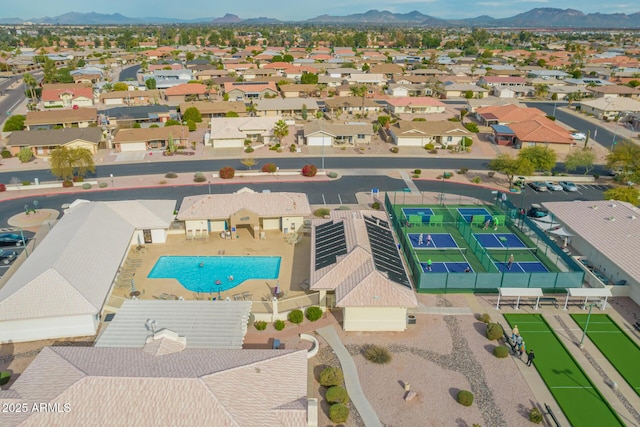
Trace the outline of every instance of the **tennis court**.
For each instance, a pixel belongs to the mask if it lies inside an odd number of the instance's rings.
[[[640,395],[640,364],[640,349],[636,343],[606,314],[592,314],[590,318],[587,330],[587,336],[596,346],[599,350],[609,361],[636,393]],[[572,314],[571,316],[583,331],[586,323],[587,314]]]
[[[474,233],[473,236],[479,244],[485,248],[490,249],[517,248],[526,248],[526,246],[522,240],[516,235],[512,233]]]
[[[505,318],[511,327],[518,325],[519,331],[525,342],[527,350],[534,350],[535,356],[534,365],[560,407],[571,424],[575,426],[623,426],[624,424],[568,351],[541,315],[537,314],[504,314]]]
[[[432,234],[420,233],[406,233],[412,246],[415,249],[454,248],[459,248],[453,237],[450,233],[436,233]]]
[[[479,217],[484,216],[482,223],[488,220],[492,220],[493,218],[491,213],[487,209],[483,208],[457,208],[458,213],[464,218],[466,222],[471,223],[474,216]]]

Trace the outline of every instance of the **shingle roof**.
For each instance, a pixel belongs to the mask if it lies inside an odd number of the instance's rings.
[[[52,124],[93,121],[97,120],[97,108],[79,108],[77,109],[67,109],[61,110],[59,109],[43,111],[29,111],[26,116],[25,125]]]
[[[122,143],[146,141],[159,140],[168,140],[169,138],[180,139],[190,134],[187,126],[170,126],[169,127],[149,128],[132,128],[120,129],[114,138],[114,143]]]
[[[81,140],[97,144],[102,140],[102,131],[96,127],[90,127],[86,128],[69,128],[48,130],[28,131],[16,131],[11,133],[7,145],[12,146],[27,146],[31,147],[44,146],[60,146],[76,140]]]
[[[159,356],[148,353],[141,349],[65,347],[46,347],[14,384],[10,392],[0,391],[0,402],[18,393],[22,403],[69,403],[71,409],[67,412],[29,412],[8,420],[12,424],[35,425],[208,425],[236,427],[267,426],[303,427],[307,425],[307,355],[305,350],[186,350]]]
[[[600,200],[596,201],[547,202],[543,204],[553,215],[559,221],[616,265],[626,274],[632,277],[635,281],[640,282],[640,263],[638,259],[640,252],[640,209],[626,202]]]
[[[466,136],[471,134],[460,122],[451,122],[446,120],[432,121],[412,121],[400,120],[391,127],[392,131],[399,137],[407,136],[410,137],[419,134],[430,136]]]
[[[407,97],[391,98],[386,100],[387,103],[394,106],[408,106],[413,105],[418,106],[422,106],[445,107],[445,104],[435,98],[423,96],[424,97]]]
[[[301,216],[311,215],[311,211],[306,194],[285,192],[269,193],[243,192],[244,193],[189,196],[184,198],[177,216],[178,220],[203,219],[219,219],[228,218],[243,208],[253,212],[262,217]]]

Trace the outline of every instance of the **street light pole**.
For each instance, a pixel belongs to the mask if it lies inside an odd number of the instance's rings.
[[[23,230],[20,226],[20,228],[18,228],[20,232],[22,244],[23,246],[27,257],[29,257],[29,253],[28,251],[27,244],[26,244],[23,232]]]
[[[211,194],[211,181],[208,181],[208,194]]]
[[[616,144],[617,130],[617,129],[619,122],[620,119],[618,115],[616,115],[616,123],[614,129],[613,137],[612,142],[610,149],[611,152]]]
[[[440,197],[441,203],[444,207],[444,198],[445,200],[444,192],[445,174],[447,172],[443,171],[442,177],[441,188],[441,192]]]
[[[586,335],[589,323],[592,310],[593,307],[599,305],[596,303],[590,303],[592,304],[588,304],[589,308],[587,319],[585,325],[579,346],[582,350],[583,347],[583,343]]]

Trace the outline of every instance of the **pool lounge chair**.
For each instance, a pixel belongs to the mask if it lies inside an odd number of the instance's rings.
[[[243,300],[243,296],[240,294],[237,294],[233,295],[233,300],[235,301],[239,301]]]
[[[243,291],[242,296],[245,301],[251,301],[253,297],[253,296],[251,292],[244,292]]]

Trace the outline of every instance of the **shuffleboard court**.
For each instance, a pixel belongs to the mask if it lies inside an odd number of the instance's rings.
[[[606,314],[592,314],[590,317],[586,335],[595,344],[598,349],[609,361],[636,393],[640,396],[640,366],[637,365],[640,361],[640,347]],[[584,330],[588,314],[572,314],[571,316],[583,331]]]
[[[571,424],[575,426],[621,426],[625,425],[569,352],[544,319],[543,315],[535,314],[504,314],[505,318],[511,327],[518,325],[519,331],[525,342],[528,350],[534,350],[535,357],[534,365],[560,407]]]

